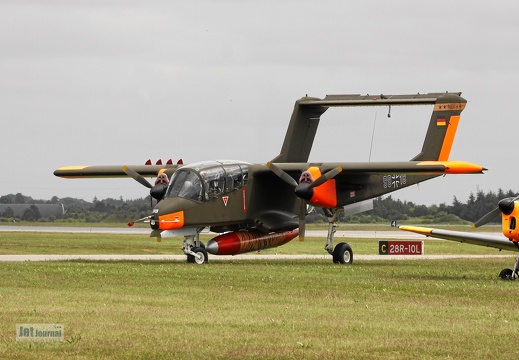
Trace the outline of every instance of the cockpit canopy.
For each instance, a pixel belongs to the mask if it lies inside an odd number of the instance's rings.
[[[221,196],[234,190],[241,188],[247,184],[249,164],[248,163],[232,161],[204,161],[206,162],[195,163],[184,166],[176,171],[173,175],[165,197],[180,197],[200,202],[206,201]]]

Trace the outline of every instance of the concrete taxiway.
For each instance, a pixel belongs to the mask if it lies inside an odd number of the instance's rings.
[[[47,261],[66,261],[75,260],[98,261],[147,261],[151,260],[158,261],[186,261],[186,255],[134,255],[116,254],[114,255],[0,255],[0,262]],[[402,260],[433,260],[450,259],[473,258],[507,258],[514,257],[514,255],[418,255],[414,256],[406,255],[355,255],[354,260],[367,261]],[[231,256],[223,255],[210,257],[210,261],[249,260],[296,260],[305,259],[332,260],[331,255],[293,255],[251,254],[244,254]]]
[[[109,255],[0,255],[0,262],[35,261],[60,261],[79,260],[102,261],[144,261],[148,260],[165,261],[186,261],[185,255],[141,255],[111,254]],[[0,232],[40,232],[75,233],[116,234],[140,234],[148,237],[150,230],[147,228],[130,228],[78,227],[34,226],[24,226],[11,225],[7,226],[0,226]],[[426,238],[422,235],[400,231],[379,231],[337,230],[334,238],[366,238],[384,240],[422,240]],[[413,260],[436,259],[477,258],[500,258],[513,257],[513,254],[498,254],[494,255],[378,255],[354,255],[354,260]],[[311,255],[287,255],[250,253],[230,256],[221,255],[210,257],[210,261],[227,260],[253,260],[314,259],[331,260],[332,256],[327,254]],[[326,237],[327,233],[325,230],[306,230],[306,237]]]
[[[112,234],[139,234],[147,236],[151,233],[149,228],[122,227],[120,228],[100,227],[68,227],[46,226],[27,226],[5,225],[0,227],[0,232],[41,232],[72,233]],[[334,238],[359,238],[382,239],[397,239],[404,240],[419,239],[423,240],[425,236],[414,233],[401,231],[383,231],[369,230],[365,231],[353,230],[343,230],[337,229]],[[326,238],[327,234],[327,230],[306,230],[306,237],[322,237]],[[206,230],[201,233],[209,234],[209,231]]]

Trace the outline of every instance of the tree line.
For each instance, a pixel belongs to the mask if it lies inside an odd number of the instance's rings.
[[[0,215],[0,222],[23,221],[58,222],[82,222],[93,223],[104,222],[115,223],[119,222],[123,223],[149,215],[152,207],[150,197],[129,200],[109,198],[100,200],[95,198],[90,202],[85,200],[68,197],[64,198],[53,197],[49,200],[39,200],[18,193],[0,196],[0,204],[25,204],[29,205],[22,217],[16,218],[8,206]],[[505,191],[501,190],[485,192],[481,190],[471,194],[466,202],[461,202],[455,196],[450,206],[445,203],[427,206],[393,198],[391,195],[374,199],[374,209],[364,213],[340,218],[340,222],[353,223],[386,223],[392,221],[411,221],[422,224],[445,223],[459,224],[468,222],[473,223],[497,206],[498,201],[507,197],[515,197],[517,193],[511,190]],[[65,212],[61,216],[46,218],[42,216],[38,210],[37,204],[58,204],[63,205]],[[307,222],[311,223],[328,221],[321,210],[317,209],[307,216]],[[501,220],[497,218],[493,221],[497,223]]]

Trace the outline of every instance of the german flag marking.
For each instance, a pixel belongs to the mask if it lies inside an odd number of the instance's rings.
[[[437,126],[445,126],[447,125],[446,118],[444,117],[438,117],[436,121]]]

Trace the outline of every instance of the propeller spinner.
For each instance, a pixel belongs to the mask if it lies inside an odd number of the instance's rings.
[[[144,177],[134,170],[126,166],[123,166],[123,170],[127,175],[135,180],[144,186],[150,189],[150,193],[151,197],[159,201],[163,198],[167,189],[168,183],[169,185],[169,180],[168,176],[164,173],[159,174],[155,182],[155,185],[151,185]]]

